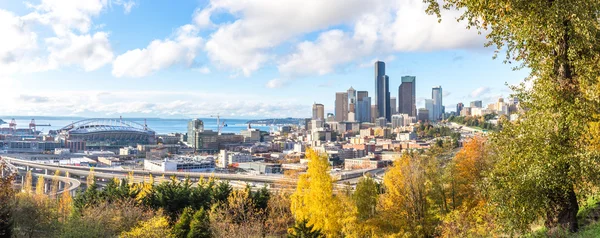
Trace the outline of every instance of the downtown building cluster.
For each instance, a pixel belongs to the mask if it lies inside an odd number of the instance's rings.
[[[336,92],[335,96],[334,113],[325,115],[325,109],[323,104],[317,103],[313,104],[312,115],[313,124],[318,128],[322,125],[329,122],[336,122],[341,125],[352,124],[371,123],[378,126],[385,127],[388,123],[397,124],[399,120],[416,121],[437,121],[443,119],[445,110],[443,103],[443,94],[441,86],[433,87],[431,99],[425,99],[425,108],[416,109],[416,76],[402,76],[400,85],[397,88],[397,93],[391,91],[390,82],[390,78],[385,71],[385,62],[377,61],[374,66],[374,94],[372,98],[367,91],[358,91],[351,87],[345,92]],[[393,97],[390,95],[398,95]]]

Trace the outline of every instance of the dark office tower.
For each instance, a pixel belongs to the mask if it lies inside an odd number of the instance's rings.
[[[398,109],[398,113],[405,114],[416,117],[417,116],[416,105],[416,76],[403,76],[401,79],[401,84],[398,90],[398,96],[397,100],[399,105]]]
[[[463,108],[464,108],[464,104],[461,102],[462,103],[458,103],[457,106],[456,111],[456,115],[460,115]]]
[[[391,122],[391,111],[390,98],[389,81],[389,77],[386,75],[383,76],[385,97],[384,104],[384,108],[385,108],[384,112],[384,116],[381,116],[386,118],[387,122]]]
[[[386,117],[386,104],[389,104],[389,99],[386,102],[386,98],[389,98],[388,93],[389,93],[389,81],[386,88],[385,81],[387,77],[385,77],[385,63],[378,60],[375,64],[375,95],[374,99],[377,110],[379,117]]]
[[[336,93],[335,106],[335,121],[340,122],[349,120],[348,119],[348,96],[347,92],[338,92]]]

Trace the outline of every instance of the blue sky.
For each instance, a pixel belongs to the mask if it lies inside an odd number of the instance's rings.
[[[434,16],[425,15],[422,0],[333,0],[327,1],[285,0],[277,1],[255,0],[149,1],[133,0],[48,0],[23,2],[13,0],[0,2],[0,61],[1,115],[35,115],[101,117],[120,116],[182,118],[205,116],[218,113],[229,117],[248,118],[277,117],[309,117],[312,102],[324,103],[327,111],[332,112],[335,93],[352,87],[374,93],[373,61],[384,60],[390,80],[391,95],[396,96],[401,75],[417,76],[417,107],[423,106],[423,98],[431,98],[431,87],[441,85],[444,91],[444,103],[448,111],[453,110],[458,102],[468,102],[477,99],[489,103],[501,96],[507,97],[510,93],[505,84],[518,84],[528,74],[527,70],[513,72],[510,65],[502,64],[502,59],[492,60],[493,49],[483,48],[484,36],[453,20],[460,12],[446,10],[441,24]]]

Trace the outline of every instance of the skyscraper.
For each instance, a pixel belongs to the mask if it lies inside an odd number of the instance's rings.
[[[473,101],[470,103],[470,107],[473,108],[482,108],[482,101],[480,100],[475,100],[477,101]]]
[[[312,119],[317,120],[317,119],[322,120],[324,120],[324,115],[325,117],[324,110],[324,106],[325,105],[321,104],[314,103],[313,106],[312,111],[313,109],[312,118]]]
[[[442,107],[443,102],[442,97],[443,97],[442,92],[442,88],[443,87],[439,86],[437,87],[433,87],[432,90],[433,110],[432,116],[433,115],[432,121],[436,121],[442,118]]]
[[[430,121],[434,121],[435,116],[434,111],[435,111],[435,107],[434,100],[432,99],[425,99],[425,109],[427,109],[428,113],[428,120]]]
[[[391,112],[390,110],[391,115],[397,114],[397,109],[396,104],[397,106],[396,101],[397,103],[396,98],[397,97],[390,97],[390,108]]]
[[[389,81],[389,77],[386,75],[383,76],[384,80],[384,91],[386,95],[385,98],[384,102],[385,104],[384,117],[386,118],[387,122],[391,122],[391,111],[390,98]]]
[[[356,90],[353,89],[353,87],[351,87],[347,90],[348,98],[348,113],[353,113],[353,118],[346,118],[350,121],[356,121],[356,107],[357,99],[356,101],[357,96],[356,94]]]
[[[339,122],[346,121],[347,121],[348,117],[348,93],[346,92],[338,92],[336,93],[335,106],[335,121]]]
[[[389,77],[385,75],[385,63],[378,60],[375,64],[375,105],[377,106],[378,116],[381,117],[385,117],[389,122],[391,119],[390,107],[389,84]]]
[[[401,79],[401,84],[399,87],[397,100],[399,105],[398,109],[398,113],[407,114],[410,116],[417,117],[416,104],[416,76],[403,76]]]
[[[357,97],[356,114],[356,118],[358,122],[370,122],[371,120],[371,97],[368,96],[368,91],[357,91]]]
[[[457,104],[456,111],[456,115],[460,115],[461,112],[464,107],[464,104],[461,102]]]

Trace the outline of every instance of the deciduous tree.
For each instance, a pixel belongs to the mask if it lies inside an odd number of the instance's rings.
[[[592,186],[598,185],[600,168],[598,153],[591,153],[582,138],[587,134],[588,125],[599,120],[590,113],[600,111],[599,77],[600,69],[600,0],[547,0],[531,1],[509,0],[486,1],[472,0],[444,0],[442,6],[446,9],[458,8],[463,14],[458,18],[485,35],[489,41],[486,45],[495,45],[498,51],[506,51],[506,63],[520,63],[516,68],[527,67],[531,72],[528,81],[532,82],[532,87],[514,87],[521,107],[527,109],[518,122],[506,123],[493,140],[498,153],[498,160],[491,178],[492,198],[505,225],[511,231],[527,231],[531,223],[543,217],[548,228],[560,226],[574,232],[578,227],[576,215],[579,208],[577,198],[585,196]],[[440,3],[436,0],[425,0],[430,3],[429,12],[440,15]]]

